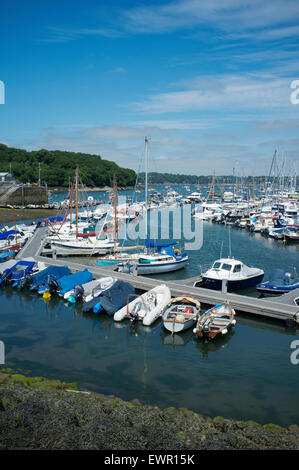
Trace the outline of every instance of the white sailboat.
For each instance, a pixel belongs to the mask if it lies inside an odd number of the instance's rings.
[[[141,255],[134,255],[131,260],[118,264],[118,270],[122,272],[127,272],[136,275],[163,273],[178,270],[184,268],[189,262],[187,254],[171,247],[177,243],[155,243],[150,241],[147,236],[145,248],[145,253]],[[146,136],[145,141],[145,205],[146,209],[145,218],[145,233],[148,234],[148,182],[147,178],[148,168],[148,139]]]

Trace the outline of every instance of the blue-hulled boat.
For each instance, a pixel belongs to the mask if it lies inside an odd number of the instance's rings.
[[[26,276],[28,274],[33,272],[33,269],[35,265],[35,261],[29,261],[23,260],[18,262],[10,268],[9,268],[5,270],[0,278],[0,285],[4,283],[6,284],[9,283],[13,283],[20,280]]]
[[[107,289],[100,293],[100,295],[95,298],[84,304],[83,309],[84,312],[91,311],[91,310],[95,313],[99,313],[104,311],[110,316],[114,315],[115,312],[122,308],[126,304],[129,297],[135,294],[135,290],[133,286],[128,283],[123,281],[117,280],[110,289]]]
[[[51,279],[48,284],[47,289],[50,294],[56,293],[60,296],[63,297],[66,292],[70,291],[79,284],[81,285],[91,281],[93,277],[91,272],[86,269],[82,270],[75,273],[67,275],[55,280]]]
[[[20,282],[18,286],[20,289],[28,287],[31,291],[35,291],[42,287],[46,288],[47,283],[51,279],[55,280],[67,275],[70,274],[69,268],[65,266],[50,266],[46,268],[35,274],[29,274]]]
[[[227,291],[231,292],[236,290],[243,289],[255,286],[262,281],[264,275],[264,271],[258,268],[247,266],[242,262],[233,258],[222,258],[215,261],[210,269],[203,273],[199,279],[200,280],[194,282],[193,287],[202,287],[215,290],[222,290],[226,286]]]
[[[281,294],[289,292],[295,289],[299,288],[299,279],[297,278],[295,279],[290,273],[286,273],[283,269],[276,268],[270,273],[269,280],[265,282],[261,283],[256,286],[257,291],[261,293],[277,294]]]

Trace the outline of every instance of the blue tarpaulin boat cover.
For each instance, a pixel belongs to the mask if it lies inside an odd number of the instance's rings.
[[[114,315],[113,314],[124,306],[125,306],[129,297],[135,294],[135,290],[133,286],[128,283],[123,281],[117,280],[112,286],[111,288],[104,291],[98,296],[94,299],[89,302],[85,303],[83,307],[83,311],[88,311],[93,309],[95,305],[99,303],[104,311],[110,316]]]
[[[52,223],[57,222],[62,222],[64,218],[63,216],[54,216],[56,217],[51,217],[47,219]]]
[[[159,243],[149,240],[149,238],[147,238],[145,244],[146,248],[154,248],[158,250],[159,249],[169,247],[177,244],[177,242],[163,243]]]
[[[91,271],[90,273],[87,269],[83,269],[85,270],[77,272],[76,273],[61,277],[61,278],[57,281],[60,288],[59,292],[60,296],[71,290],[75,287],[75,286],[84,284],[92,280],[93,277]]]
[[[17,231],[13,230],[8,230],[10,231],[7,231],[0,233],[0,240],[4,240],[10,237],[12,238],[15,237],[16,232],[18,235],[19,233],[18,229]]]
[[[4,271],[1,277],[1,281],[4,279],[8,279],[9,276],[12,281],[20,279],[27,274],[31,272],[36,262],[32,261],[19,261],[14,265],[10,268],[5,270]]]
[[[36,289],[44,284],[48,281],[49,277],[53,279],[58,279],[64,276],[66,276],[70,274],[70,270],[68,267],[64,266],[50,266],[35,274],[32,277],[32,279],[33,283],[31,287],[32,290]]]

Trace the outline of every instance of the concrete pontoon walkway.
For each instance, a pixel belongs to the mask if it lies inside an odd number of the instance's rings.
[[[98,278],[108,276],[113,276],[131,284],[137,289],[143,291],[147,291],[160,284],[166,284],[170,289],[173,297],[189,294],[197,299],[204,305],[214,305],[220,302],[228,301],[237,312],[243,312],[251,314],[285,321],[293,319],[295,314],[299,311],[299,306],[275,301],[277,299],[262,299],[231,293],[226,293],[198,287],[192,287],[195,278],[177,281],[162,281],[158,279],[142,276],[134,276],[129,274],[117,272],[110,267],[87,266],[83,264],[57,259],[48,258],[40,255],[47,228],[43,227],[37,229],[35,233],[18,254],[17,259],[31,257],[38,261],[42,261],[48,265],[67,265],[73,272],[87,268],[93,274],[94,278]]]

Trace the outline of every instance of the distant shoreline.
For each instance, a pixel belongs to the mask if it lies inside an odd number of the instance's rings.
[[[85,186],[84,191],[91,192],[102,192],[111,191],[113,188],[106,186],[104,187],[86,187]],[[51,192],[67,192],[69,188],[67,187],[50,187],[47,189]],[[121,187],[117,189],[119,190],[131,190],[133,189],[132,185],[131,187]]]
[[[54,216],[57,214],[57,209],[46,209],[42,208],[32,209],[28,209],[15,209],[15,217],[17,222],[22,221],[26,221],[34,219],[39,219]],[[0,208],[0,223],[7,223],[5,222],[14,223],[14,214],[13,209],[9,208]]]

